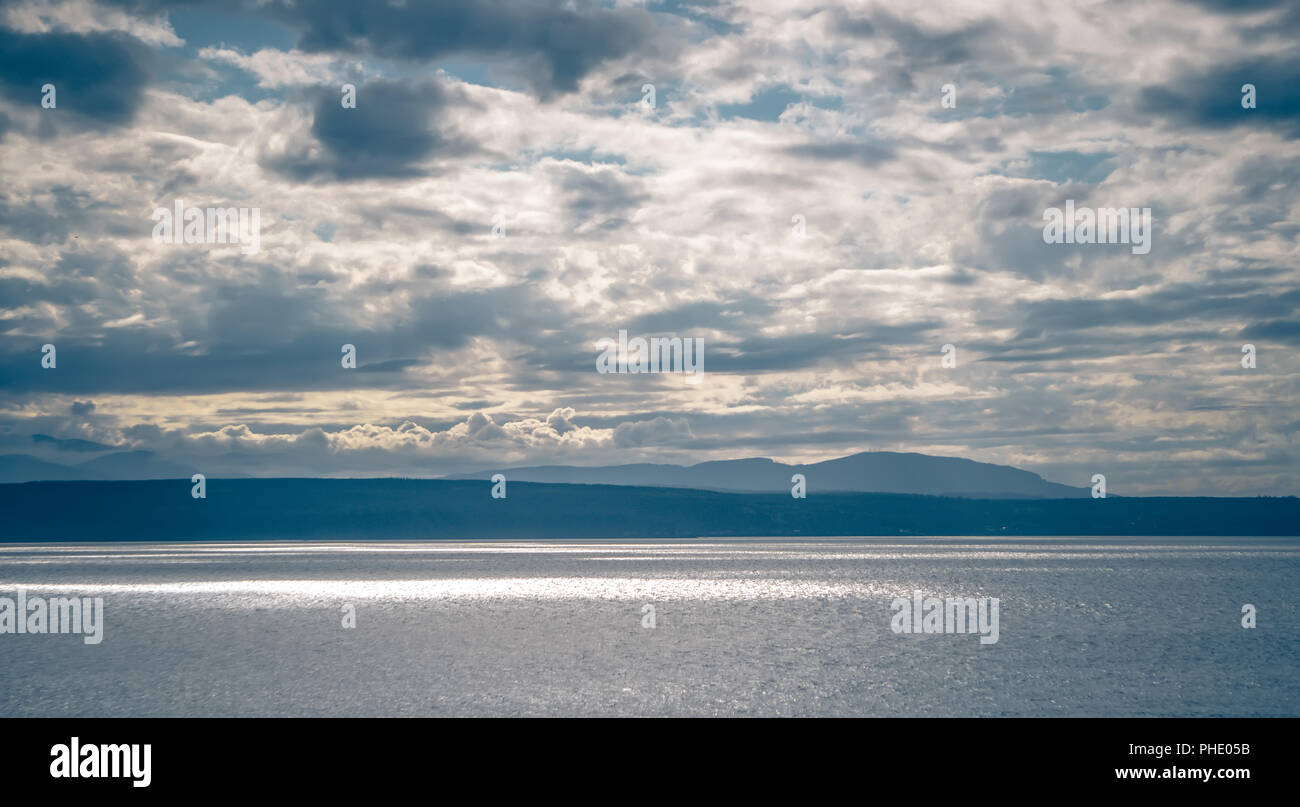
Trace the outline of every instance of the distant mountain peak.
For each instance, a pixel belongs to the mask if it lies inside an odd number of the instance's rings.
[[[789,492],[793,474],[804,474],[809,494],[836,492],[891,493],[986,498],[1073,498],[1091,495],[1088,487],[1077,488],[1050,482],[1027,470],[957,457],[935,456],[912,452],[866,451],[815,463],[789,464],[762,457],[706,461],[690,465],[640,463],[600,466],[552,465],[487,469],[473,473],[449,475],[446,479],[484,479],[503,471],[511,481],[685,488],[743,492]],[[20,454],[0,455],[0,482],[79,480],[185,479],[198,469],[157,456],[153,451],[140,449],[110,453],[70,466]]]
[[[957,457],[935,456],[912,452],[866,451],[810,464],[788,464],[761,457],[707,461],[688,466],[643,464],[589,467],[556,465],[490,469],[473,473],[450,475],[448,479],[489,478],[492,473],[504,472],[511,481],[675,487],[725,491],[766,492],[789,491],[793,473],[804,474],[810,492],[870,492],[996,498],[1073,498],[1089,495],[1089,488],[1077,488],[1050,482],[1027,470]]]

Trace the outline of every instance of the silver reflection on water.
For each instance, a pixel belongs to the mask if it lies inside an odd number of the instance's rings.
[[[1295,539],[862,538],[807,540],[171,543],[0,546],[0,594],[103,596],[105,636],[95,647],[60,636],[0,635],[0,715],[778,715],[1300,715],[1300,613],[1293,594],[1300,579],[1300,543]],[[996,644],[982,645],[969,635],[897,634],[890,630],[891,601],[918,591],[936,598],[999,597],[1001,632]],[[1247,632],[1238,622],[1243,601],[1260,608],[1260,628]],[[355,610],[355,629],[340,625],[344,607]],[[654,628],[643,627],[644,606],[655,608]]]

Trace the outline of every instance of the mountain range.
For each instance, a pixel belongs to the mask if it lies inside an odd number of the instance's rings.
[[[449,479],[489,479],[493,473],[503,473],[509,481],[574,484],[596,484],[687,488],[703,490],[747,492],[790,492],[794,474],[804,474],[808,492],[869,492],[981,498],[1062,498],[1091,497],[1091,488],[1059,485],[1023,469],[958,458],[881,451],[860,453],[817,463],[794,465],[758,458],[705,462],[687,466],[649,463],[591,467],[554,465],[495,469],[443,477]]]
[[[682,488],[735,492],[790,492],[794,474],[804,475],[808,492],[865,492],[984,498],[1073,498],[1090,496],[1090,489],[1057,484],[1023,469],[958,458],[881,451],[867,452],[810,464],[786,464],[762,457],[704,462],[689,466],[645,463],[592,467],[557,465],[489,469],[443,477],[450,480],[489,479],[494,473],[504,473],[509,481],[568,484]],[[25,454],[0,455],[0,483],[83,480],[135,480],[187,478],[203,469],[167,460],[147,451],[112,452],[82,463],[61,464]],[[234,477],[245,475],[224,473],[219,469],[207,471],[209,476]]]
[[[0,455],[0,483],[9,483],[35,481],[163,479],[188,478],[194,473],[189,467],[163,459],[150,451],[129,451],[109,453],[89,461],[68,465],[49,461],[25,454],[12,454]]]

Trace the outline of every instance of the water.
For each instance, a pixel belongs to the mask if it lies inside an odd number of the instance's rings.
[[[0,635],[0,716],[559,715],[1177,715],[1300,715],[1300,539],[912,539],[869,538],[784,541],[455,542],[0,545],[0,596],[103,596],[106,627],[101,645],[85,645],[77,635]],[[892,599],[918,590],[929,596],[999,597],[999,642],[981,645],[976,635],[898,635],[890,629]],[[1256,630],[1241,627],[1243,603],[1258,608]],[[342,628],[345,604],[355,606],[356,628]],[[642,627],[645,604],[655,607],[655,628]]]

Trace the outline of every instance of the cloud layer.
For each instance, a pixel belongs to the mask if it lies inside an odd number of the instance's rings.
[[[1289,3],[971,4],[633,3],[157,3],[19,2],[0,11],[0,451],[71,463],[107,451],[143,450],[217,474],[426,475],[519,464],[690,461],[760,455],[801,463],[871,449],[954,455],[1019,466],[1074,486],[1104,472],[1114,493],[1297,494],[1300,178],[1300,17]],[[598,375],[596,342],[619,332],[705,339],[706,379],[695,386],[674,375]],[[1071,200],[1080,207],[1150,207],[1155,224],[1150,254],[1134,255],[1127,245],[1044,244],[1042,211]],[[154,244],[152,211],[181,199],[187,206],[260,208],[261,251],[249,256],[232,244]],[[57,368],[41,368],[43,344],[57,346]],[[341,367],[341,345],[356,346],[356,370]],[[957,367],[940,366],[942,345],[956,346]],[[42,107],[42,85],[56,85],[57,106]],[[1256,108],[1242,108],[1242,84],[1255,86]],[[1256,347],[1257,367],[1241,367],[1244,343]],[[356,108],[342,107],[343,83],[356,87]]]

